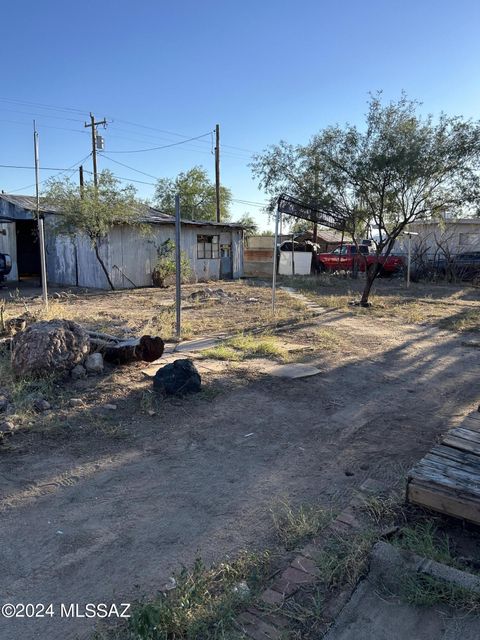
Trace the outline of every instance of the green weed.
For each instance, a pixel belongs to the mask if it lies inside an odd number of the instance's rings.
[[[375,540],[375,533],[366,531],[355,535],[342,537],[336,536],[327,540],[325,546],[315,559],[322,581],[330,588],[355,585],[366,570],[370,550]]]
[[[480,594],[471,591],[467,589],[426,574],[418,573],[414,574],[409,574],[403,577],[400,582],[400,598],[411,605],[429,607],[437,605],[446,605],[466,612],[472,614],[480,614]]]
[[[459,566],[452,555],[450,537],[446,534],[439,532],[434,523],[429,522],[419,523],[413,526],[404,527],[399,531],[399,535],[391,542],[396,546],[424,557],[452,566]]]
[[[137,605],[133,611],[129,627],[128,640],[204,640],[230,640],[241,637],[235,629],[234,621],[239,611],[246,607],[263,586],[268,576],[270,564],[270,555],[266,552],[261,554],[243,553],[235,560],[223,563],[208,569],[198,558],[191,569],[184,568],[175,578],[175,588],[162,594],[153,601]]]

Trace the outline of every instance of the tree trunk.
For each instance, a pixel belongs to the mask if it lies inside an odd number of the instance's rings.
[[[115,288],[105,265],[102,258],[100,256],[99,250],[97,242],[94,243],[94,248],[95,254],[100,265],[104,273],[111,290],[115,290]]]
[[[366,273],[366,281],[365,285],[360,302],[360,306],[367,307],[369,303],[368,302],[369,296],[374,282],[380,271],[380,264],[376,263],[366,267],[365,275]]]
[[[116,364],[125,364],[134,361],[140,361],[153,362],[162,356],[164,349],[164,341],[159,337],[154,337],[146,335],[139,338],[134,338],[123,340],[103,334],[87,331],[90,341],[91,351],[100,351],[106,361]]]

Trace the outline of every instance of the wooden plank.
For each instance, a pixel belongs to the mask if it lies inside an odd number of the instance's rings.
[[[468,520],[480,525],[480,503],[463,498],[453,497],[445,493],[428,488],[410,481],[407,488],[407,500],[418,505],[430,508],[445,514]]]
[[[450,487],[456,491],[465,491],[474,495],[480,493],[480,487],[478,482],[472,482],[472,477],[468,474],[464,474],[454,469],[447,473],[444,468],[441,468],[437,465],[431,464],[426,461],[422,461],[422,464],[411,470],[410,477],[421,481],[426,480],[434,484],[441,484]]]
[[[431,454],[427,454],[420,465],[433,467],[443,474],[452,477],[458,477],[474,483],[476,482],[480,482],[480,473],[477,465],[473,466],[465,462],[452,459],[448,457]],[[457,451],[451,448],[449,448],[453,451]]]
[[[480,443],[480,432],[465,428],[461,427],[457,427],[447,432],[446,437],[453,435],[469,440],[473,442]]]
[[[471,474],[469,472],[457,467],[449,467],[426,460],[421,467],[421,474],[424,475],[428,474],[430,478],[434,479],[447,481],[455,487],[459,487],[472,493],[480,493],[480,480],[478,477]]]
[[[480,477],[480,457],[469,452],[465,452],[442,444],[434,447],[426,454],[425,459],[436,459],[443,462],[448,465],[458,465],[467,469],[472,473]]]
[[[467,416],[462,422],[460,426],[463,428],[466,428],[475,431],[480,431],[480,418],[471,416]]]
[[[480,444],[456,435],[448,435],[442,441],[445,445],[464,451],[470,452],[475,454],[480,455]]]

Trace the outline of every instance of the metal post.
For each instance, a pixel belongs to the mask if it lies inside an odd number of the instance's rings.
[[[46,264],[45,239],[43,214],[40,214],[39,178],[39,162],[38,139],[38,133],[36,130],[36,124],[34,119],[33,123],[34,133],[34,148],[35,170],[36,196],[36,213],[38,229],[40,250],[41,270],[42,293],[42,297],[44,305],[48,310],[48,294],[47,287]]]
[[[296,235],[292,234],[292,276],[296,275],[295,274],[295,259],[294,240],[295,236]]]
[[[181,242],[181,229],[180,206],[180,197],[178,193],[175,197],[175,249],[176,271],[176,337],[179,341],[181,337]]]
[[[280,213],[277,205],[277,209],[275,223],[274,249],[273,256],[273,262],[272,285],[272,313],[275,314],[276,290],[276,285],[277,263],[277,247],[278,241],[279,221]]]
[[[409,234],[408,237],[408,248],[407,269],[407,278],[406,287],[409,288],[410,286],[410,281],[411,261],[411,234]]]

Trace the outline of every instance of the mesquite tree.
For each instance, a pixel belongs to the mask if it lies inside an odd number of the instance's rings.
[[[346,220],[348,229],[356,243],[369,228],[376,256],[389,256],[398,237],[409,223],[419,219],[430,219],[448,210],[455,212],[470,210],[478,214],[480,199],[480,124],[460,117],[449,117],[442,113],[438,119],[418,114],[419,103],[409,99],[403,94],[399,100],[384,105],[378,93],[370,99],[364,127],[349,125],[328,127],[312,137],[307,145],[295,147],[281,143],[254,157],[252,168],[262,187],[274,197],[284,190],[298,196],[303,189],[303,197]],[[381,269],[381,263],[377,261],[376,266],[368,271],[360,303],[366,307],[372,286]],[[308,185],[314,184],[316,189],[309,192]]]
[[[136,189],[131,185],[122,187],[119,182],[108,170],[99,173],[97,188],[93,182],[87,182],[82,188],[75,184],[69,179],[52,179],[48,181],[45,196],[46,201],[50,203],[58,210],[58,214],[55,218],[55,231],[59,234],[71,235],[84,234],[90,241],[95,254],[110,287],[114,291],[114,285],[104,261],[100,253],[100,244],[115,224],[136,224],[145,229],[140,223],[142,214],[146,209],[146,205],[136,198]]]

